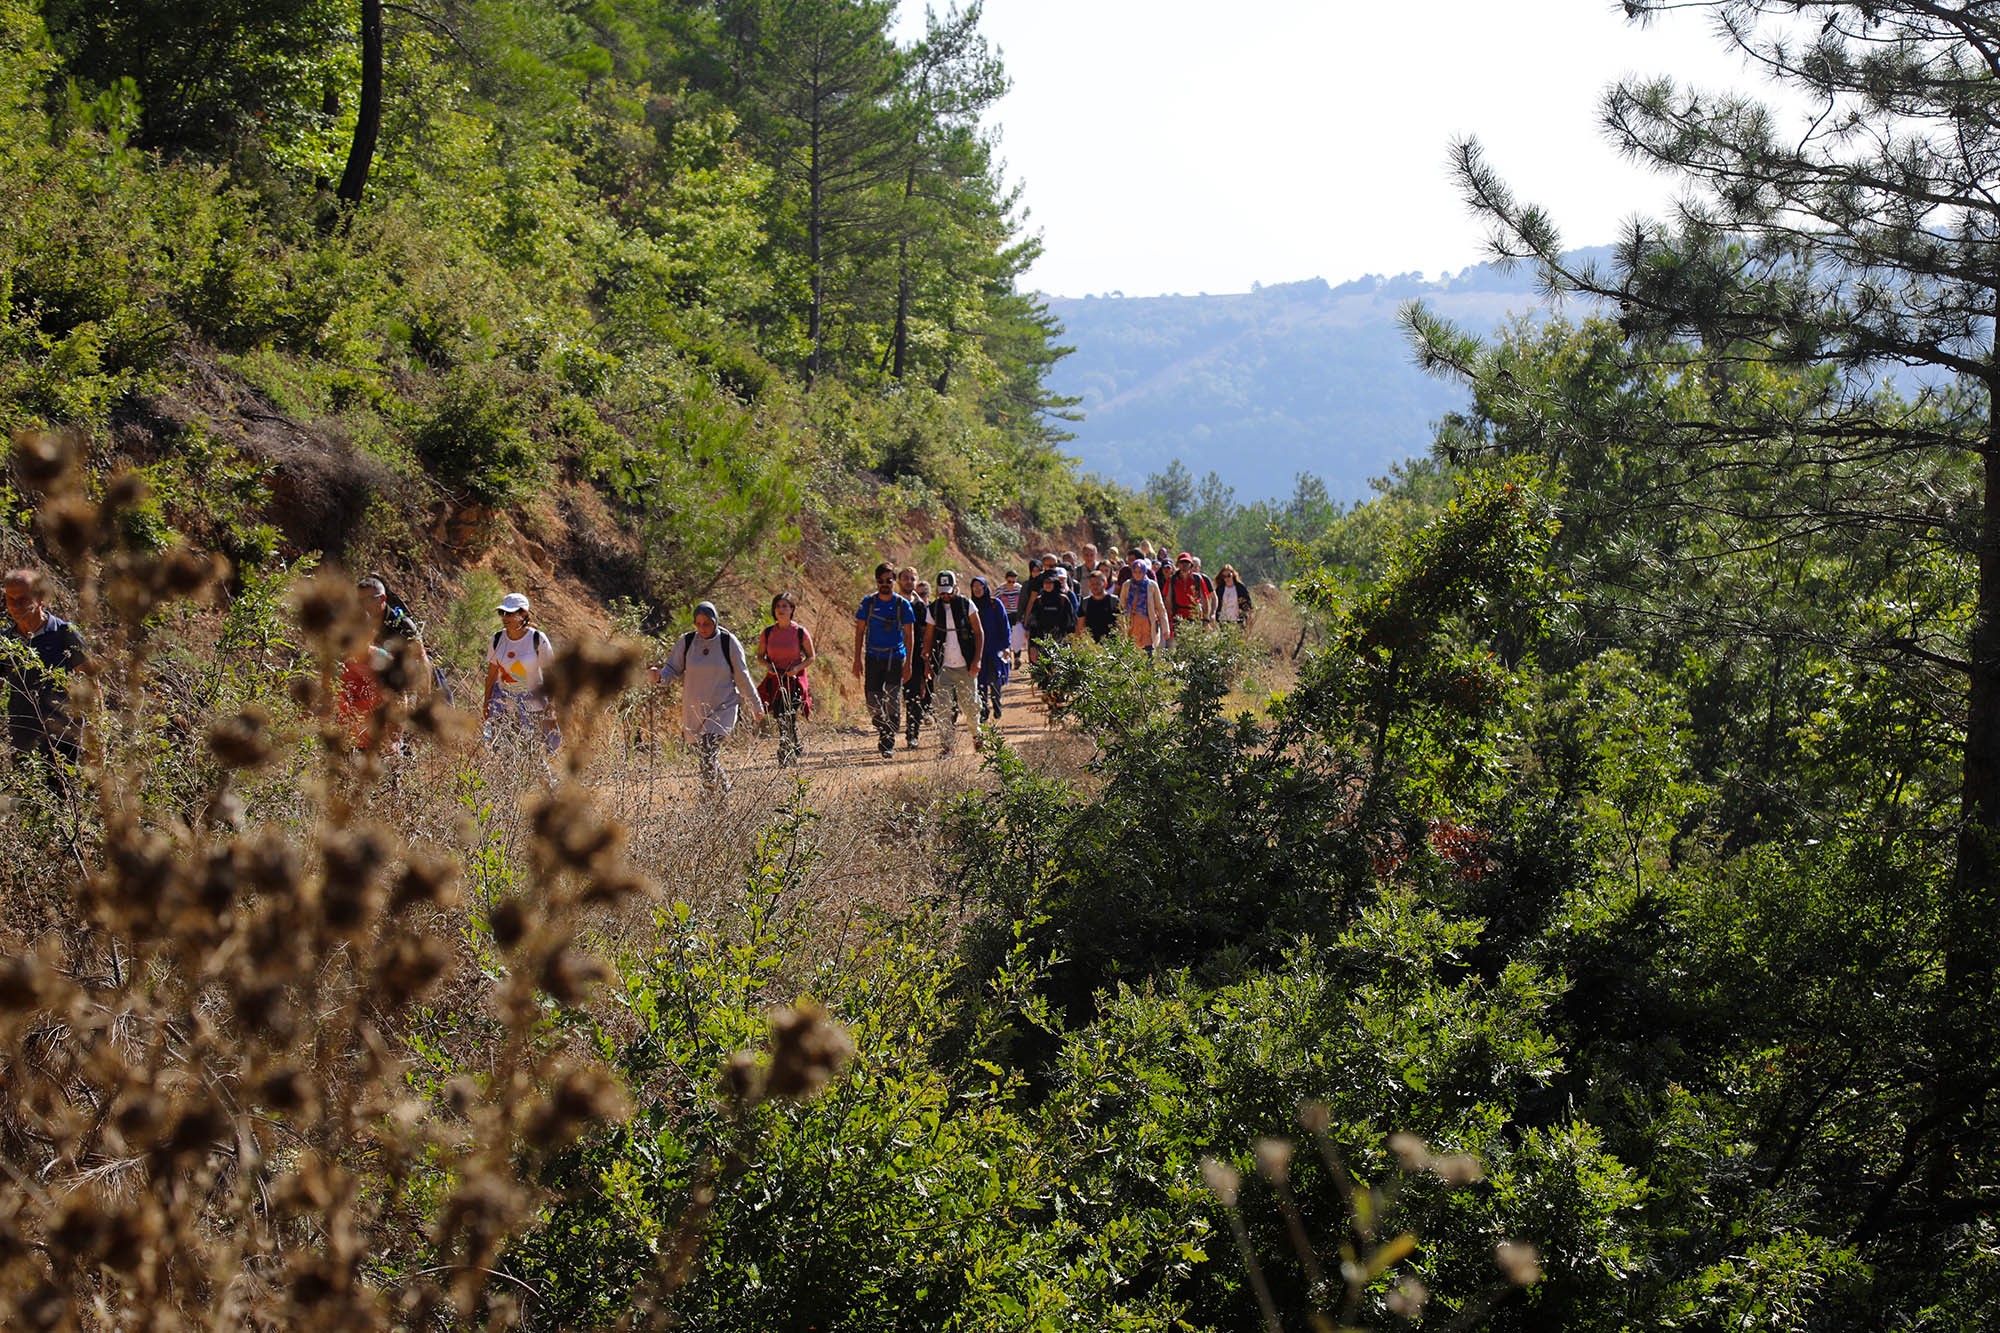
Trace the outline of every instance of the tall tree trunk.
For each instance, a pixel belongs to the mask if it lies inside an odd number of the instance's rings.
[[[1951,896],[1944,915],[1944,984],[1932,1047],[1938,1070],[1933,1116],[1938,1121],[1928,1175],[1933,1201],[1954,1191],[1964,1162],[1979,1152],[1995,1083],[1993,1013],[2000,948],[2000,375],[1988,380],[1987,438],[1982,460],[1983,490],[1978,532],[1975,612],[1969,646],[1970,678],[1962,770],[1961,812]]]
[[[911,299],[911,281],[907,257],[908,241],[904,239],[899,242],[899,280],[894,328],[892,338],[892,352],[891,377],[898,382],[904,379],[907,363],[909,310]]]
[[[895,319],[892,341],[892,378],[899,382],[903,380],[907,366],[909,310],[911,302],[912,286],[908,255],[908,236],[906,230],[898,243],[898,262],[899,278]],[[902,219],[902,225],[907,230],[908,222],[907,212],[915,191],[916,169],[913,162],[906,172],[904,203],[906,216]]]
[[[816,381],[821,372],[825,289],[823,259],[824,168],[821,158],[823,119],[823,106],[817,72],[811,99],[812,119],[810,130],[808,181],[809,192],[808,240],[811,275],[811,297],[809,311],[809,355],[806,373],[806,384],[809,389]]]
[[[336,196],[351,207],[362,203],[380,131],[383,95],[383,0],[360,0],[360,32],[362,51],[361,83],[356,126],[344,172]]]

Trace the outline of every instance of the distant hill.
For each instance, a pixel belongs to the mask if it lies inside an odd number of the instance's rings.
[[[1246,501],[1289,496],[1298,471],[1319,473],[1337,499],[1365,497],[1368,479],[1429,448],[1432,422],[1465,402],[1464,393],[1417,370],[1395,315],[1403,302],[1417,296],[1470,331],[1491,332],[1511,315],[1544,309],[1525,266],[1508,275],[1482,264],[1434,281],[1417,274],[1370,276],[1332,286],[1320,278],[1229,295],[1055,298],[1049,302],[1076,351],[1057,365],[1050,387],[1080,398],[1085,417],[1069,447],[1090,470],[1136,486],[1178,456],[1198,477],[1213,469]]]

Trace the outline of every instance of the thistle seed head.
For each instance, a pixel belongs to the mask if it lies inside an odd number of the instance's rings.
[[[771,1015],[771,1058],[766,1078],[767,1094],[780,1100],[803,1101],[815,1095],[853,1058],[854,1046],[846,1031],[817,1003],[808,999]]]

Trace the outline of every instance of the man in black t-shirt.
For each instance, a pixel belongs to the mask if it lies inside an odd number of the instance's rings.
[[[1089,592],[1081,603],[1080,620],[1094,640],[1101,641],[1111,633],[1115,626],[1118,613],[1118,601],[1106,590],[1103,574],[1094,573],[1089,576]]]

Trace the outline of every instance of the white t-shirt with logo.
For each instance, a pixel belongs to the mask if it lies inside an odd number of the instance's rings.
[[[537,628],[530,627],[519,639],[511,639],[504,630],[496,635],[489,648],[488,663],[499,665],[498,688],[508,695],[542,695],[544,688],[544,671],[553,659],[552,644],[546,635]]]
[[[946,601],[939,611],[938,632],[944,640],[942,664],[945,669],[964,669],[968,667],[958,636],[953,603]]]

